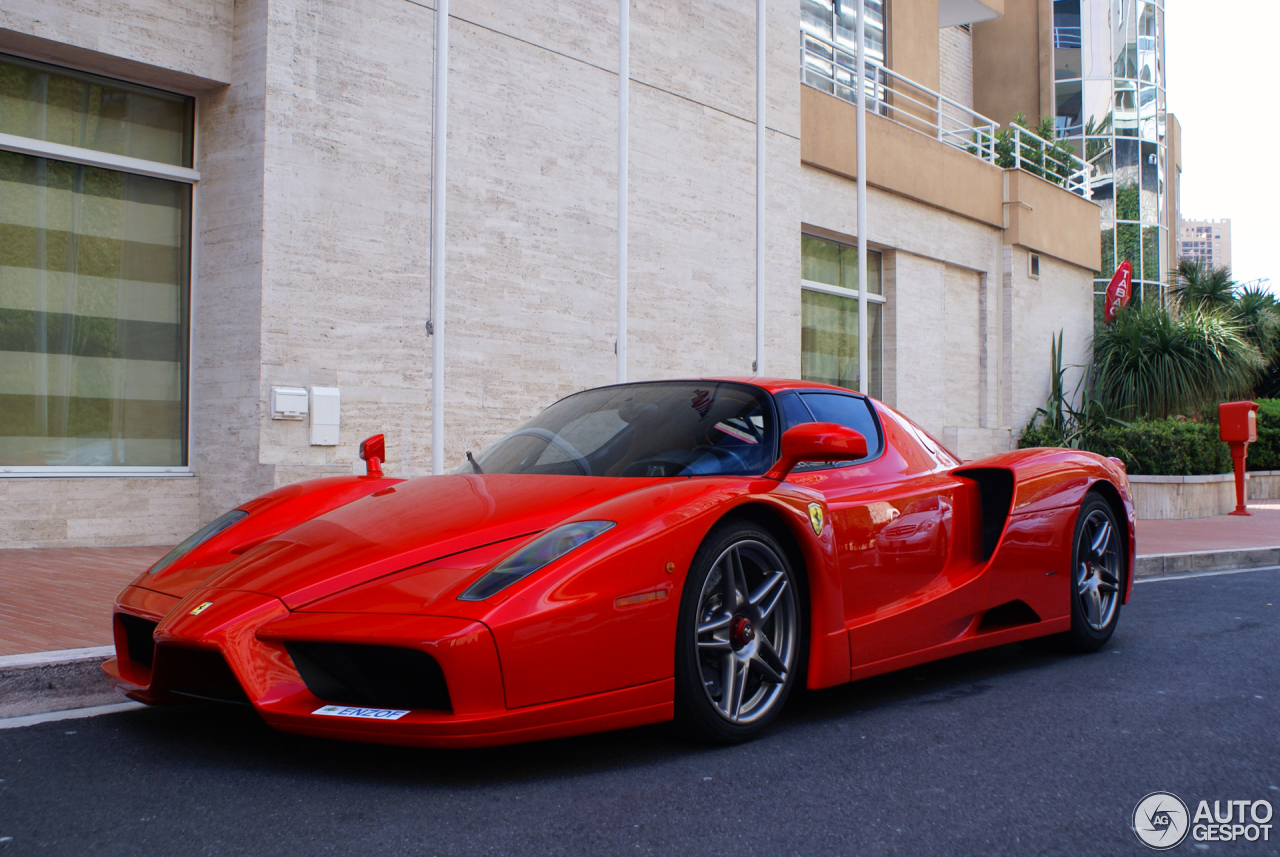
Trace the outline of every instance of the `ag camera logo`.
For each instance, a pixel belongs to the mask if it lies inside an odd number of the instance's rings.
[[[1181,799],[1169,792],[1158,791],[1148,794],[1139,801],[1134,810],[1132,827],[1139,840],[1145,845],[1156,850],[1169,850],[1182,843],[1189,831],[1189,818],[1187,806]]]

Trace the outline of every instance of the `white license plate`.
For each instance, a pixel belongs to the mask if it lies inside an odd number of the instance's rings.
[[[410,712],[406,710],[397,710],[331,705],[326,705],[312,712],[317,715],[379,720],[397,720]]]

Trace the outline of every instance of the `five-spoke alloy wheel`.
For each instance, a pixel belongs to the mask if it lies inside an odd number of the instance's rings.
[[[1125,560],[1127,553],[1114,513],[1105,499],[1096,494],[1089,494],[1083,501],[1078,515],[1072,553],[1072,627],[1068,637],[1074,648],[1092,652],[1105,644],[1113,632],[1117,622],[1124,591],[1126,575]]]
[[[677,712],[681,720],[706,737],[723,742],[743,741],[755,736],[778,714],[795,682],[801,660],[803,615],[796,577],[783,549],[767,531],[750,523],[732,523],[713,530],[698,553],[684,587],[677,638]]]

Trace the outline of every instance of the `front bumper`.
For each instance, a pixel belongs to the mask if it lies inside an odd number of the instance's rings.
[[[115,622],[117,657],[103,664],[110,683],[132,699],[154,705],[191,701],[193,697],[233,700],[236,689],[270,726],[293,733],[390,744],[465,748],[545,739],[665,721],[673,716],[674,681],[670,679],[569,700],[510,709],[506,707],[499,656],[491,632],[482,622],[443,616],[292,613],[275,597],[235,590],[203,590],[181,600],[131,586],[120,595]],[[374,645],[424,651],[438,662],[447,686],[451,710],[412,710],[395,720],[338,717],[314,713],[335,700],[324,700],[312,693],[287,652],[286,642]],[[120,613],[155,623],[154,648],[150,665],[133,658]],[[216,670],[219,656],[230,671],[220,684]],[[132,652],[141,658],[136,638]]]

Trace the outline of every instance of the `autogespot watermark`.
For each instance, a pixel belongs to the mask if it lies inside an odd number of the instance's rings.
[[[1152,792],[1142,798],[1133,810],[1132,828],[1140,841],[1154,850],[1169,850],[1182,843],[1189,834],[1195,842],[1271,841],[1273,806],[1268,800],[1213,800],[1211,811],[1209,800],[1200,800],[1193,814],[1179,797],[1169,792]]]

